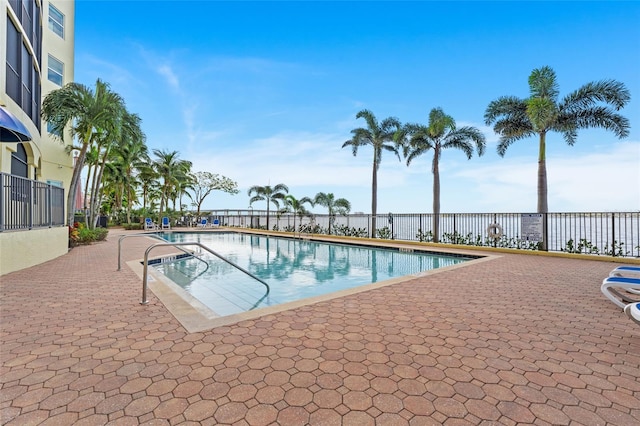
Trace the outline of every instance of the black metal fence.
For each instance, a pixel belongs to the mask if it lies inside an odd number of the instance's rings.
[[[640,211],[634,212],[566,213],[548,213],[543,215],[532,213],[452,213],[440,214],[438,236],[433,235],[434,214],[402,214],[386,213],[376,215],[376,238],[447,243],[492,247],[512,248],[627,257],[640,257]],[[322,214],[301,217],[290,213],[281,214],[271,211],[268,217],[268,228],[272,230],[363,237],[371,236],[371,214],[338,215],[333,218]],[[213,210],[209,217],[210,223],[215,217],[225,226],[267,229],[267,212],[263,210],[250,210]]]
[[[64,189],[53,185],[8,174],[0,173],[0,232],[14,230],[23,230],[59,226],[64,226],[65,222],[64,211]]]

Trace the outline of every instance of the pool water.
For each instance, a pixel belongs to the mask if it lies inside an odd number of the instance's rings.
[[[201,256],[210,266],[194,258],[188,258],[166,263],[159,263],[153,266],[218,315],[225,316],[263,307],[271,306],[335,292],[385,280],[461,263],[471,259],[415,251],[407,252],[391,249],[331,243],[231,232],[209,232],[205,233],[166,233],[161,236],[171,242],[199,242],[268,283],[270,291],[260,282],[225,262],[205,252]]]

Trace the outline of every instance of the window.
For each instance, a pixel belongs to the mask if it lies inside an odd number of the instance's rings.
[[[15,102],[21,105],[21,79],[20,75],[21,69],[21,52],[20,48],[22,41],[17,29],[11,20],[8,20],[7,31],[7,37],[6,42],[7,48],[6,77],[7,75],[6,86],[6,92]]]
[[[48,55],[48,79],[59,86],[63,86],[63,78],[64,64],[60,61],[53,57],[54,56]]]
[[[63,182],[58,180],[53,180],[47,179],[47,184],[57,187],[61,188],[65,187],[63,185]]]
[[[51,123],[47,122],[47,127],[46,125],[47,131],[48,133],[59,137],[62,137],[62,135],[57,132],[55,132]]]
[[[28,174],[27,153],[22,143],[17,144],[17,151],[11,154],[11,174],[18,177],[28,178]]]
[[[51,4],[49,4],[49,8],[48,27],[56,34],[62,38],[64,38],[64,15],[57,9]]]
[[[5,66],[6,78],[5,90],[7,95],[16,102],[29,117],[39,130],[41,125],[40,114],[40,101],[41,95],[40,72],[37,66],[38,60],[28,48],[28,40],[32,40],[32,46],[36,49],[35,54],[40,56],[41,44],[40,40],[41,35],[38,16],[39,6],[33,1],[31,2],[12,2],[10,6],[18,8],[19,14],[23,18],[33,15],[36,19],[34,27],[30,33],[21,33],[15,23],[7,15],[6,38],[6,62]],[[59,75],[54,77],[62,84],[63,64],[57,61]],[[28,7],[19,7],[24,3],[29,3]]]

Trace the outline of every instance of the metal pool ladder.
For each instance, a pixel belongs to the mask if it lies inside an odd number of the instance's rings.
[[[171,246],[178,248],[182,246],[197,246],[222,260],[241,271],[263,284],[267,289],[267,295],[270,291],[270,287],[267,283],[253,274],[204,245],[198,242],[183,242],[175,243],[165,242],[155,244],[147,248],[145,252],[143,266],[143,278],[142,299],[140,304],[144,305],[148,304],[147,295],[148,265],[148,257],[150,252],[156,247]]]
[[[168,242],[165,239],[155,234],[149,233],[139,233],[135,234],[124,235],[120,236],[118,243],[118,266],[117,270],[120,271],[121,269],[121,248],[122,240],[126,238],[133,237],[145,237],[157,239],[163,242]],[[193,253],[179,247],[175,247],[181,251],[192,256],[205,263],[208,270],[209,265],[206,261],[200,258]]]

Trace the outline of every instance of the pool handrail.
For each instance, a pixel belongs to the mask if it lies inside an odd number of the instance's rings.
[[[181,246],[195,245],[215,256],[241,271],[263,284],[267,289],[267,295],[270,291],[270,287],[266,282],[233,262],[227,259],[213,250],[199,242],[165,242],[163,243],[157,243],[147,248],[145,252],[143,264],[143,277],[142,300],[140,304],[145,305],[149,303],[147,299],[148,264],[148,258],[149,254],[154,248],[172,246],[177,248]]]
[[[118,266],[117,270],[120,271],[121,269],[121,242],[124,238],[133,237],[146,237],[158,239],[164,242],[168,241],[156,234],[150,233],[137,233],[135,234],[121,235],[118,242]],[[209,264],[204,260],[194,255],[194,253],[179,247],[175,247],[183,252],[192,256],[200,260],[206,264],[208,269]]]

